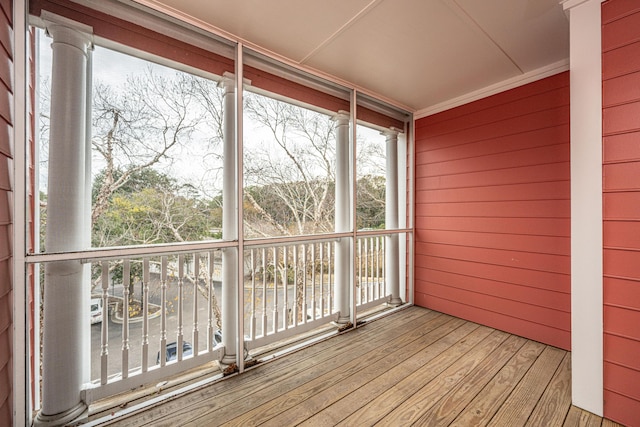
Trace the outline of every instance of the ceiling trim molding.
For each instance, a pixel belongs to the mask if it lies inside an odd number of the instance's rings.
[[[446,101],[421,109],[414,113],[414,120],[432,115],[502,92],[563,72],[569,70],[569,59],[567,58],[562,60],[523,74],[486,87]]]

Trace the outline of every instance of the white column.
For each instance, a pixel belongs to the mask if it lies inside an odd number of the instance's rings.
[[[221,85],[224,90],[223,131],[224,138],[223,143],[223,225],[222,234],[223,240],[238,240],[237,196],[236,167],[237,163],[236,158],[237,154],[235,140],[235,80],[230,76],[226,76]],[[220,363],[228,364],[236,362],[237,330],[236,322],[238,314],[237,302],[238,288],[238,249],[235,247],[223,248],[222,259],[222,340],[226,351]]]
[[[91,46],[91,29],[84,26],[48,23],[47,29],[52,38],[53,60],[51,106],[47,221],[45,244],[46,252],[76,251],[88,248],[89,241],[87,237],[86,166],[87,67],[88,53]],[[35,425],[63,425],[86,416],[87,406],[81,399],[82,385],[88,381],[89,356],[82,351],[88,348],[90,336],[89,319],[90,284],[85,267],[77,261],[47,263],[45,270],[43,348],[43,375],[42,408],[35,421]]]
[[[341,111],[335,116],[336,136],[336,165],[335,198],[335,232],[350,232],[350,210],[351,206],[350,195],[349,154],[349,127],[350,117],[348,112]],[[350,251],[349,238],[342,238],[336,243],[335,260],[335,277],[336,307],[339,312],[338,323],[348,323],[350,319]]]
[[[571,290],[572,404],[601,416],[603,412],[603,295],[602,184],[602,125],[601,28],[601,0],[572,0],[563,2],[564,9],[569,11],[570,27],[570,59],[571,199]]]
[[[392,128],[382,134],[386,136],[386,180],[385,203],[385,221],[386,229],[397,229],[399,212],[398,205],[398,131]],[[398,242],[399,236],[396,234],[386,236],[385,261],[385,279],[387,290],[391,295],[390,305],[397,306],[403,304],[399,294],[399,244]]]

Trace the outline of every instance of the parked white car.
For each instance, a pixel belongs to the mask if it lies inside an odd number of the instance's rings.
[[[98,298],[92,298],[91,301],[91,324],[101,323],[103,319],[103,304],[102,299]]]

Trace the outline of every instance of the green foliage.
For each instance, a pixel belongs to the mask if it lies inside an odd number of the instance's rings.
[[[153,169],[148,168],[133,173],[128,181],[113,193],[109,200],[107,210],[93,223],[93,246],[115,246],[139,244],[165,243],[214,239],[220,237],[221,209],[213,203],[200,199],[192,186],[179,184],[175,179]],[[98,174],[94,183],[94,196],[101,183],[102,174]],[[123,171],[116,171],[115,176]]]

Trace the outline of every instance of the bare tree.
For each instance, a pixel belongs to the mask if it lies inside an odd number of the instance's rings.
[[[182,73],[177,73],[170,79],[159,75],[148,68],[143,76],[129,76],[123,90],[116,91],[104,84],[96,84],[94,92],[93,123],[93,134],[92,145],[95,151],[99,153],[104,163],[104,175],[100,188],[95,191],[96,195],[92,208],[92,221],[95,222],[107,209],[111,195],[128,181],[132,174],[152,166],[161,161],[170,161],[173,151],[188,140],[195,127],[202,118],[201,110],[192,108],[194,101],[191,89],[192,76]],[[123,172],[116,177],[116,170]]]
[[[245,172],[247,184],[247,201],[257,215],[247,218],[248,222],[259,218],[283,235],[300,234],[311,234],[333,230],[333,202],[335,143],[334,128],[330,117],[270,98],[250,93],[246,98],[245,110],[250,118],[268,132],[270,139],[257,144],[253,142],[250,150],[245,151]],[[270,210],[269,201],[274,206]],[[252,192],[252,188],[261,190]]]
[[[245,174],[246,178],[245,197],[245,227],[249,235],[265,236],[270,235],[295,235],[323,233],[333,230],[335,174],[335,132],[331,117],[287,103],[255,94],[248,94],[246,98],[245,111],[249,118],[259,125],[258,135],[269,135],[266,141],[253,141],[245,145]],[[303,321],[304,307],[304,289],[306,278],[314,267],[310,261],[311,251],[299,252],[296,246],[296,254],[288,253],[293,259],[280,261],[277,266],[284,281],[295,280],[297,322]],[[295,260],[296,275],[290,276],[285,266],[293,266]]]

